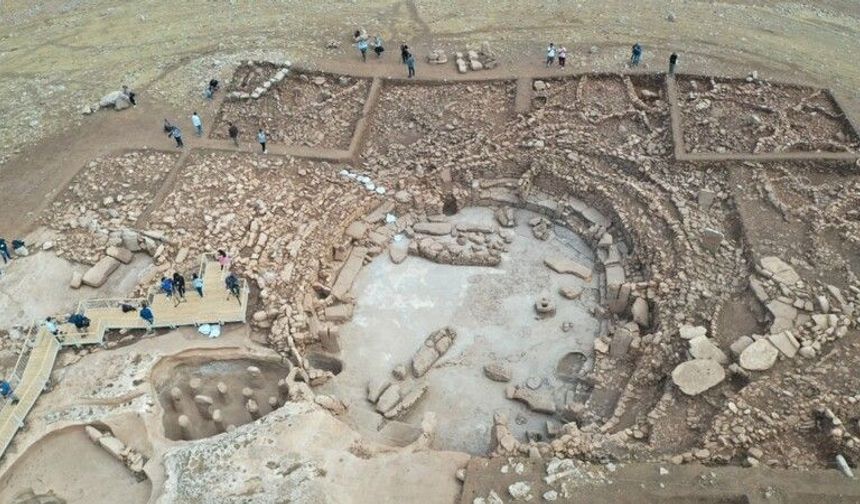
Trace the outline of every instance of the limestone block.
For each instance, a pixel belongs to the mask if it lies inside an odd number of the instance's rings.
[[[109,256],[103,256],[97,263],[84,273],[82,280],[83,284],[93,287],[99,287],[105,283],[110,275],[119,267],[121,261]]]
[[[697,395],[715,386],[724,380],[725,376],[725,371],[721,365],[714,360],[706,359],[695,359],[679,364],[672,372],[672,377],[673,381],[683,393],[693,396]]]

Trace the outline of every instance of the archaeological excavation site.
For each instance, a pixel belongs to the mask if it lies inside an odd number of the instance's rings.
[[[689,503],[860,503],[860,296],[860,138],[856,124],[833,91],[789,82],[641,70],[619,73],[573,72],[508,79],[470,73],[457,79],[414,80],[321,71],[286,61],[243,60],[232,67],[204,118],[206,130],[177,150],[169,138],[150,136],[87,159],[45,201],[1,277],[0,377],[12,386],[0,409],[0,504],[329,503],[436,503],[489,504],[524,502]],[[183,274],[188,291],[165,291],[162,280]],[[268,136],[267,153],[253,139],[262,127]],[[232,123],[245,135],[234,145],[227,132]],[[126,111],[98,110],[92,117],[118,117]]]

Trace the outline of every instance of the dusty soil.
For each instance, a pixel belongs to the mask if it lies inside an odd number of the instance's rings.
[[[140,481],[120,462],[90,440],[82,427],[73,427],[51,434],[21,456],[11,470],[6,472],[0,486],[0,501],[12,504],[24,503],[15,498],[30,489],[38,495],[53,494],[67,504],[87,504],[97,502],[126,502],[130,504],[143,504],[148,502],[152,488],[149,480]]]

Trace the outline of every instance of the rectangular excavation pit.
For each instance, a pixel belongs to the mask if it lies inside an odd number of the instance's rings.
[[[255,143],[258,129],[263,128],[267,132],[269,143],[343,150],[349,149],[357,123],[362,116],[365,103],[371,88],[371,79],[359,78],[321,73],[301,72],[291,69],[283,79],[273,84],[257,98],[232,98],[234,92],[251,93],[271,75],[276,74],[280,68],[270,64],[259,64],[251,67],[246,64],[238,67],[227,90],[228,94],[221,106],[210,134],[211,138],[228,139],[228,123],[232,121],[239,129],[240,141],[247,143]]]
[[[677,92],[677,125],[683,145],[678,154],[720,155],[739,154],[760,155],[776,153],[784,154],[817,152],[851,154],[860,151],[860,139],[850,120],[829,90],[755,80],[725,79],[685,75],[679,75],[674,82]]]

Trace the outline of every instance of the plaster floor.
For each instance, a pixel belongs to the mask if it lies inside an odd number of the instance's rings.
[[[139,279],[152,265],[152,259],[145,254],[137,253],[130,264],[121,264],[102,287],[96,289],[86,286],[76,290],[68,287],[73,271],[86,272],[89,266],[69,262],[50,251],[35,251],[31,248],[30,256],[16,258],[7,264],[0,264],[0,329],[9,329],[14,326],[27,326],[50,315],[60,317],[74,310],[81,299],[123,297],[133,290]]]
[[[517,209],[516,235],[499,267],[472,267],[441,265],[413,256],[397,266],[383,253],[361,271],[352,290],[357,302],[352,320],[340,329],[344,371],[325,387],[350,405],[349,420],[360,430],[372,433],[385,425],[381,416],[375,413],[366,398],[366,383],[373,377],[391,377],[390,372],[399,363],[409,367],[413,355],[430,332],[449,325],[458,332],[455,343],[424,377],[430,388],[420,403],[401,421],[419,425],[424,412],[436,412],[438,423],[435,448],[483,455],[490,448],[493,411],[500,410],[508,414],[512,431],[520,437],[527,431],[545,433],[547,416],[530,411],[525,405],[505,398],[505,384],[486,379],[482,367],[494,361],[504,362],[513,372],[512,384],[522,384],[532,376],[552,391],[558,405],[570,386],[555,375],[559,360],[570,352],[581,352],[589,357],[584,367],[590,367],[593,344],[599,324],[589,311],[598,301],[596,273],[590,282],[551,271],[542,261],[549,255],[563,254],[591,266],[594,256],[588,245],[568,229],[556,226],[549,241],[535,239],[527,222],[538,214]],[[467,208],[450,218],[455,222],[495,223],[491,208]],[[539,319],[534,309],[535,300],[543,293],[556,303],[557,313],[551,318]],[[585,289],[580,299],[570,301],[559,296],[559,287],[577,284]],[[573,330],[563,332],[562,322],[573,322]]]

